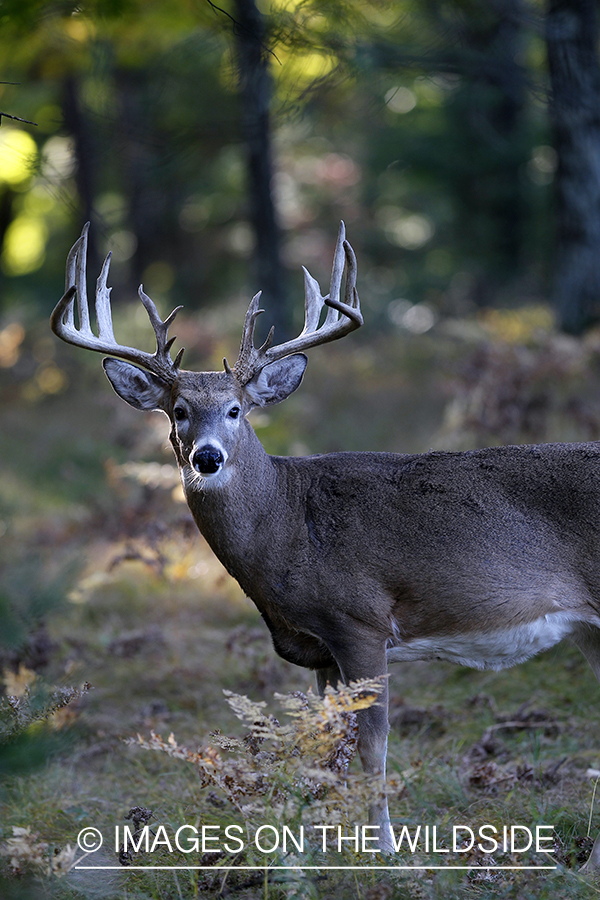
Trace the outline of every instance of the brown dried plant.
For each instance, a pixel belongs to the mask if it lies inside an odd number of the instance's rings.
[[[218,788],[236,811],[241,814],[249,827],[274,820],[290,825],[307,824],[315,821],[346,825],[363,819],[366,808],[382,790],[377,779],[347,770],[356,750],[358,731],[356,713],[374,704],[382,687],[381,679],[364,679],[335,690],[328,686],[323,697],[299,692],[274,695],[288,720],[284,725],[266,711],[266,703],[253,701],[246,696],[224,691],[227,701],[235,714],[250,729],[242,739],[211,733],[212,744],[193,751],[179,744],[172,733],[166,740],[152,731],[150,738],[139,736],[127,742],[149,750],[165,752],[171,757],[192,763],[198,770],[202,787]]]
[[[44,875],[60,877],[67,875],[84,857],[80,853],[77,857],[77,850],[68,843],[60,850],[43,841],[28,828],[13,826],[12,830],[13,834],[0,848],[0,855],[9,857],[11,870],[14,874],[19,875],[32,870]]]
[[[7,692],[4,696],[0,697],[0,745],[5,744],[25,733],[30,726],[46,719],[53,728],[59,728],[70,719],[64,715],[68,707],[80,700],[88,693],[92,686],[86,682],[80,689],[69,686],[52,688],[22,666],[17,674],[5,672],[3,676]]]

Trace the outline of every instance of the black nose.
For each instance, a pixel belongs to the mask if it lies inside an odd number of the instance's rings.
[[[196,471],[203,475],[212,474],[216,473],[222,465],[225,460],[221,451],[207,444],[195,452],[192,458],[192,464]]]

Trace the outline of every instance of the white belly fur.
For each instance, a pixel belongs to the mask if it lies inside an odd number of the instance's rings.
[[[444,635],[401,641],[390,646],[387,651],[388,662],[415,660],[442,659],[473,668],[498,670],[520,663],[542,651],[548,649],[570,635],[581,622],[600,627],[600,620],[596,616],[585,618],[572,612],[553,612],[529,623],[501,629],[452,635]]]

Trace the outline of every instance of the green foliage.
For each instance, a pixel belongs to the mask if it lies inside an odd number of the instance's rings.
[[[72,743],[72,736],[59,720],[69,705],[83,697],[89,686],[85,685],[81,690],[70,687],[53,688],[22,663],[42,667],[48,663],[50,640],[44,627],[48,617],[60,607],[70,573],[49,579],[40,560],[30,559],[27,563],[4,567],[0,592],[0,669],[3,677],[5,694],[0,696],[0,804],[4,802],[7,785],[17,776],[29,777],[52,757],[67,752]],[[12,836],[0,851],[12,857],[14,870],[20,870],[20,866],[42,868],[45,874],[61,874],[68,871],[74,860],[74,854],[69,846],[59,854],[41,842],[26,828],[15,827]],[[0,872],[0,891],[3,897],[24,900],[36,896],[37,888],[27,878],[19,885],[5,879]],[[2,837],[9,837],[3,823],[0,829]]]
[[[52,688],[41,678],[37,678],[30,667],[40,668],[47,665],[52,643],[44,627],[48,617],[62,605],[66,585],[73,571],[50,579],[39,560],[31,559],[19,565],[4,565],[0,593],[0,670],[3,676],[5,695],[0,697],[0,782],[17,774],[24,774],[41,765],[53,754],[65,749],[68,741],[64,734],[46,727],[46,723],[54,714],[68,706],[73,700],[81,698],[88,689],[79,690],[70,687]]]
[[[272,109],[276,154],[276,199],[285,237],[283,259],[292,274],[303,264],[324,266],[321,247],[343,216],[360,251],[362,291],[372,322],[387,326],[390,301],[426,302],[438,315],[503,300],[511,290],[511,302],[545,290],[551,234],[550,190],[556,164],[549,141],[543,97],[545,73],[537,20],[511,16],[509,9],[459,0],[444,5],[333,0],[325,3],[266,3],[266,52],[276,90]],[[99,0],[84,7],[31,1],[3,5],[1,38],[9,61],[2,77],[21,85],[0,87],[0,108],[37,121],[40,127],[19,126],[36,142],[37,154],[18,186],[0,182],[4,213],[0,220],[2,306],[14,316],[26,302],[47,314],[60,294],[64,259],[84,216],[93,220],[91,262],[113,249],[112,281],[119,296],[131,296],[140,280],[160,303],[199,305],[260,287],[246,283],[255,240],[249,222],[246,173],[236,81],[233,7],[196,3]]]
[[[31,633],[40,627],[49,612],[57,609],[62,603],[67,578],[64,574],[49,580],[40,560],[33,558],[16,565],[4,565],[0,590],[0,659],[6,654],[23,652]]]

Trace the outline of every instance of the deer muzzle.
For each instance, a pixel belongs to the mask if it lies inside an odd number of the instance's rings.
[[[224,453],[218,448],[207,444],[194,451],[191,458],[191,462],[194,469],[203,476],[215,474],[221,469],[225,461]]]

